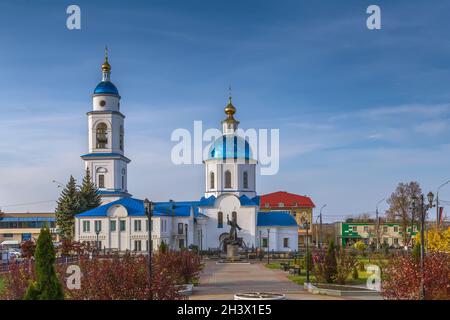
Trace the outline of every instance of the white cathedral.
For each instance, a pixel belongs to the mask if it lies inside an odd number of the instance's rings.
[[[224,240],[228,235],[230,227],[227,223],[228,219],[236,221],[240,228],[238,235],[249,250],[260,248],[276,252],[297,250],[298,242],[298,226],[294,218],[286,211],[259,212],[259,198],[256,192],[256,169],[257,161],[253,159],[249,143],[235,133],[239,123],[234,117],[236,110],[230,99],[229,104],[225,107],[226,119],[222,121],[223,135],[212,143],[204,163],[205,167],[205,195],[196,201],[183,201],[155,202],[151,219],[152,249],[157,249],[162,241],[172,249],[191,248],[195,246],[201,250],[224,250]],[[127,165],[131,160],[124,155],[124,121],[125,117],[121,111],[120,96],[116,87],[110,80],[111,67],[106,56],[102,68],[102,80],[94,90],[92,111],[88,112],[88,137],[89,153],[81,156],[85,163],[85,168],[90,170],[92,178],[102,197],[102,205],[94,209],[78,214],[75,219],[75,237],[76,241],[96,243],[102,249],[117,251],[147,251],[149,243],[148,238],[148,221],[145,211],[143,200],[135,199],[128,193],[127,180]]]

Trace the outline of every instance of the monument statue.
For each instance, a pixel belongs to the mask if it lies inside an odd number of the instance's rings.
[[[230,230],[228,239],[230,244],[238,244],[240,243],[242,239],[238,238],[237,234],[237,230],[241,231],[241,228],[234,219],[230,220],[228,214],[227,217],[227,225],[230,225]]]
[[[238,231],[242,230],[235,219],[230,220],[227,214],[227,223],[230,227],[230,230],[226,237],[222,240],[224,250],[227,255],[226,261],[233,262],[240,260],[240,256],[239,249],[247,249],[246,245],[242,238],[238,237]]]

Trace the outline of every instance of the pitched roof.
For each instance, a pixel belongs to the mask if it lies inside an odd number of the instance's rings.
[[[271,211],[267,212],[258,212],[257,221],[257,227],[273,226],[294,227],[298,227],[294,217],[290,213],[286,211]]]
[[[260,196],[260,207],[265,208],[267,202],[269,207],[279,207],[279,203],[283,203],[285,207],[305,207],[314,208],[315,206],[311,199],[308,197],[290,193],[283,191],[274,192]]]
[[[79,214],[78,213],[77,217],[96,217],[107,216],[108,209],[113,206],[118,205],[124,206],[127,210],[129,216],[146,216],[143,200],[133,198],[129,197],[125,197],[98,207]],[[155,202],[153,216],[166,216],[189,217],[191,213],[191,208],[193,207],[190,202]],[[198,210],[194,210],[194,214],[197,212],[198,215]]]

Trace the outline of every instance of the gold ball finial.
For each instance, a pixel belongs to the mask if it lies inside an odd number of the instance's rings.
[[[236,108],[233,105],[231,101],[231,97],[229,101],[229,102],[225,108],[224,107],[225,115],[226,113],[228,117],[232,117],[235,113],[236,112]]]
[[[101,67],[103,72],[110,72],[111,70],[111,66],[108,61],[108,48],[106,45],[105,50],[105,60]]]

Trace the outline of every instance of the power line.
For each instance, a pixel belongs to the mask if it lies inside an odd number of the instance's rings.
[[[14,207],[30,205],[40,204],[45,203],[55,202],[58,200],[47,200],[45,201],[32,202],[26,203],[21,203],[11,204],[0,206],[1,207],[3,208],[8,207]]]

